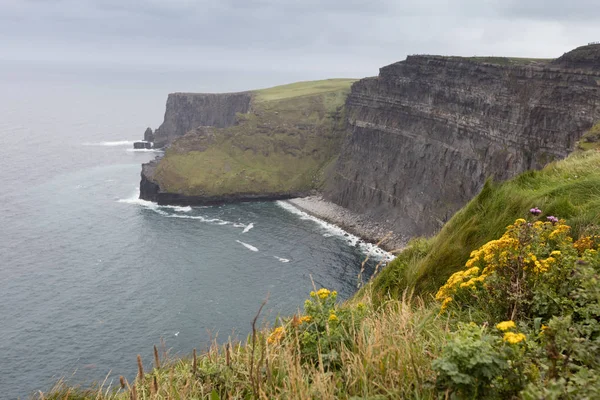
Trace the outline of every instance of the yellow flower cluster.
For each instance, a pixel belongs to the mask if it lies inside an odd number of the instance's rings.
[[[338,321],[338,317],[333,313],[332,312],[329,316],[329,321],[332,322]]]
[[[284,327],[277,327],[269,336],[267,340],[268,343],[271,344],[277,343],[281,341],[284,337],[285,335],[285,331]]]
[[[581,256],[586,250],[590,250],[595,251],[600,243],[600,236],[582,236],[573,245]]]
[[[474,289],[478,287],[477,283],[482,283],[498,269],[516,265],[525,270],[530,270],[537,274],[545,273],[557,262],[557,258],[561,256],[561,252],[557,250],[553,251],[548,258],[540,259],[534,253],[536,249],[540,249],[547,245],[549,240],[554,240],[560,243],[567,243],[573,241],[568,235],[570,227],[564,224],[564,219],[557,223],[537,221],[529,224],[525,219],[520,218],[516,220],[514,224],[507,226],[506,231],[500,239],[490,241],[471,253],[469,260],[465,263],[466,270],[460,271],[452,275],[436,294],[436,299],[442,302],[442,312],[451,301],[454,294],[458,289]],[[581,247],[589,246],[589,242],[581,241]],[[523,235],[527,236],[527,240],[523,241]],[[526,257],[521,258],[524,252]]]
[[[305,315],[300,318],[300,323],[310,323],[312,321],[312,317],[309,315]]]
[[[331,291],[325,288],[320,288],[317,292],[311,291],[310,294],[311,297],[318,297],[321,299],[325,299],[329,297],[331,295],[332,297],[337,296],[337,292],[335,291]]]
[[[526,340],[526,336],[521,333],[507,332],[504,335],[503,340],[511,344],[517,344],[521,342]]]
[[[496,325],[496,328],[502,331],[506,331],[510,329],[512,329],[516,327],[515,322],[511,320],[507,321],[505,321],[501,322]]]

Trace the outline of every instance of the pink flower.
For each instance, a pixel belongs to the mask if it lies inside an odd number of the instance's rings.
[[[558,222],[558,218],[554,216],[548,216],[547,219],[549,222],[556,223]]]
[[[539,208],[535,207],[529,210],[529,212],[535,216],[537,216],[541,214],[542,212]]]

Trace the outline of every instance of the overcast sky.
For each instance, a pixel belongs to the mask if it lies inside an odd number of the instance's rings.
[[[0,60],[63,63],[112,67],[135,66],[153,69],[236,69],[301,73],[305,71],[330,76],[375,76],[379,67],[403,59],[409,54],[481,55],[547,57],[556,57],[573,48],[591,41],[600,41],[600,0],[422,0],[416,1],[386,0],[33,0],[0,0]]]

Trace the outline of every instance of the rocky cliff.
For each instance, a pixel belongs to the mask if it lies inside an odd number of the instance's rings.
[[[552,160],[565,157],[574,147],[581,135],[600,119],[600,45],[580,47],[553,62],[483,58],[475,59],[433,56],[412,56],[403,61],[381,68],[378,77],[364,79],[354,84],[346,103],[348,133],[336,166],[334,179],[325,191],[326,197],[338,204],[371,217],[390,229],[411,235],[432,234],[456,211],[479,191],[487,178],[503,180],[529,169],[541,167]]]
[[[154,134],[156,148],[166,146],[164,156],[143,166],[140,193],[141,198],[164,204],[209,204],[235,201],[266,200],[303,196],[323,186],[326,174],[338,153],[345,134],[343,112],[344,103],[354,79],[335,79],[323,81],[304,82],[249,92],[219,95],[195,94],[169,94],[164,122]]]
[[[164,120],[160,127],[154,133],[154,141],[155,147],[163,147],[192,129],[201,126],[212,126],[220,128],[231,126],[235,123],[237,113],[248,113],[252,96],[250,92],[241,92],[239,93],[211,94],[195,93],[173,93],[168,95]]]

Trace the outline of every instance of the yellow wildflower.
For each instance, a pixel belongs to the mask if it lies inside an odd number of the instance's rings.
[[[444,311],[448,306],[448,305],[452,300],[452,298],[450,297],[448,297],[444,299],[441,306],[441,310],[439,311]]]
[[[506,331],[508,330],[516,327],[514,321],[510,320],[509,321],[505,321],[501,322],[496,325],[496,328],[502,331]]]
[[[329,317],[329,321],[334,322],[334,321],[338,321],[338,317],[333,313],[331,313]]]
[[[504,335],[503,340],[511,344],[516,344],[526,340],[526,336],[521,333],[507,332]]]
[[[326,299],[330,294],[331,293],[328,289],[324,288],[322,288],[317,291],[317,293],[318,297],[322,299]]]
[[[270,335],[267,340],[268,343],[271,344],[281,341],[285,335],[285,331],[284,327],[277,327]]]
[[[556,257],[561,255],[561,252],[557,250],[553,251],[552,251],[550,255],[553,257]]]
[[[300,323],[310,323],[312,321],[312,317],[309,315],[305,315],[300,318]]]

